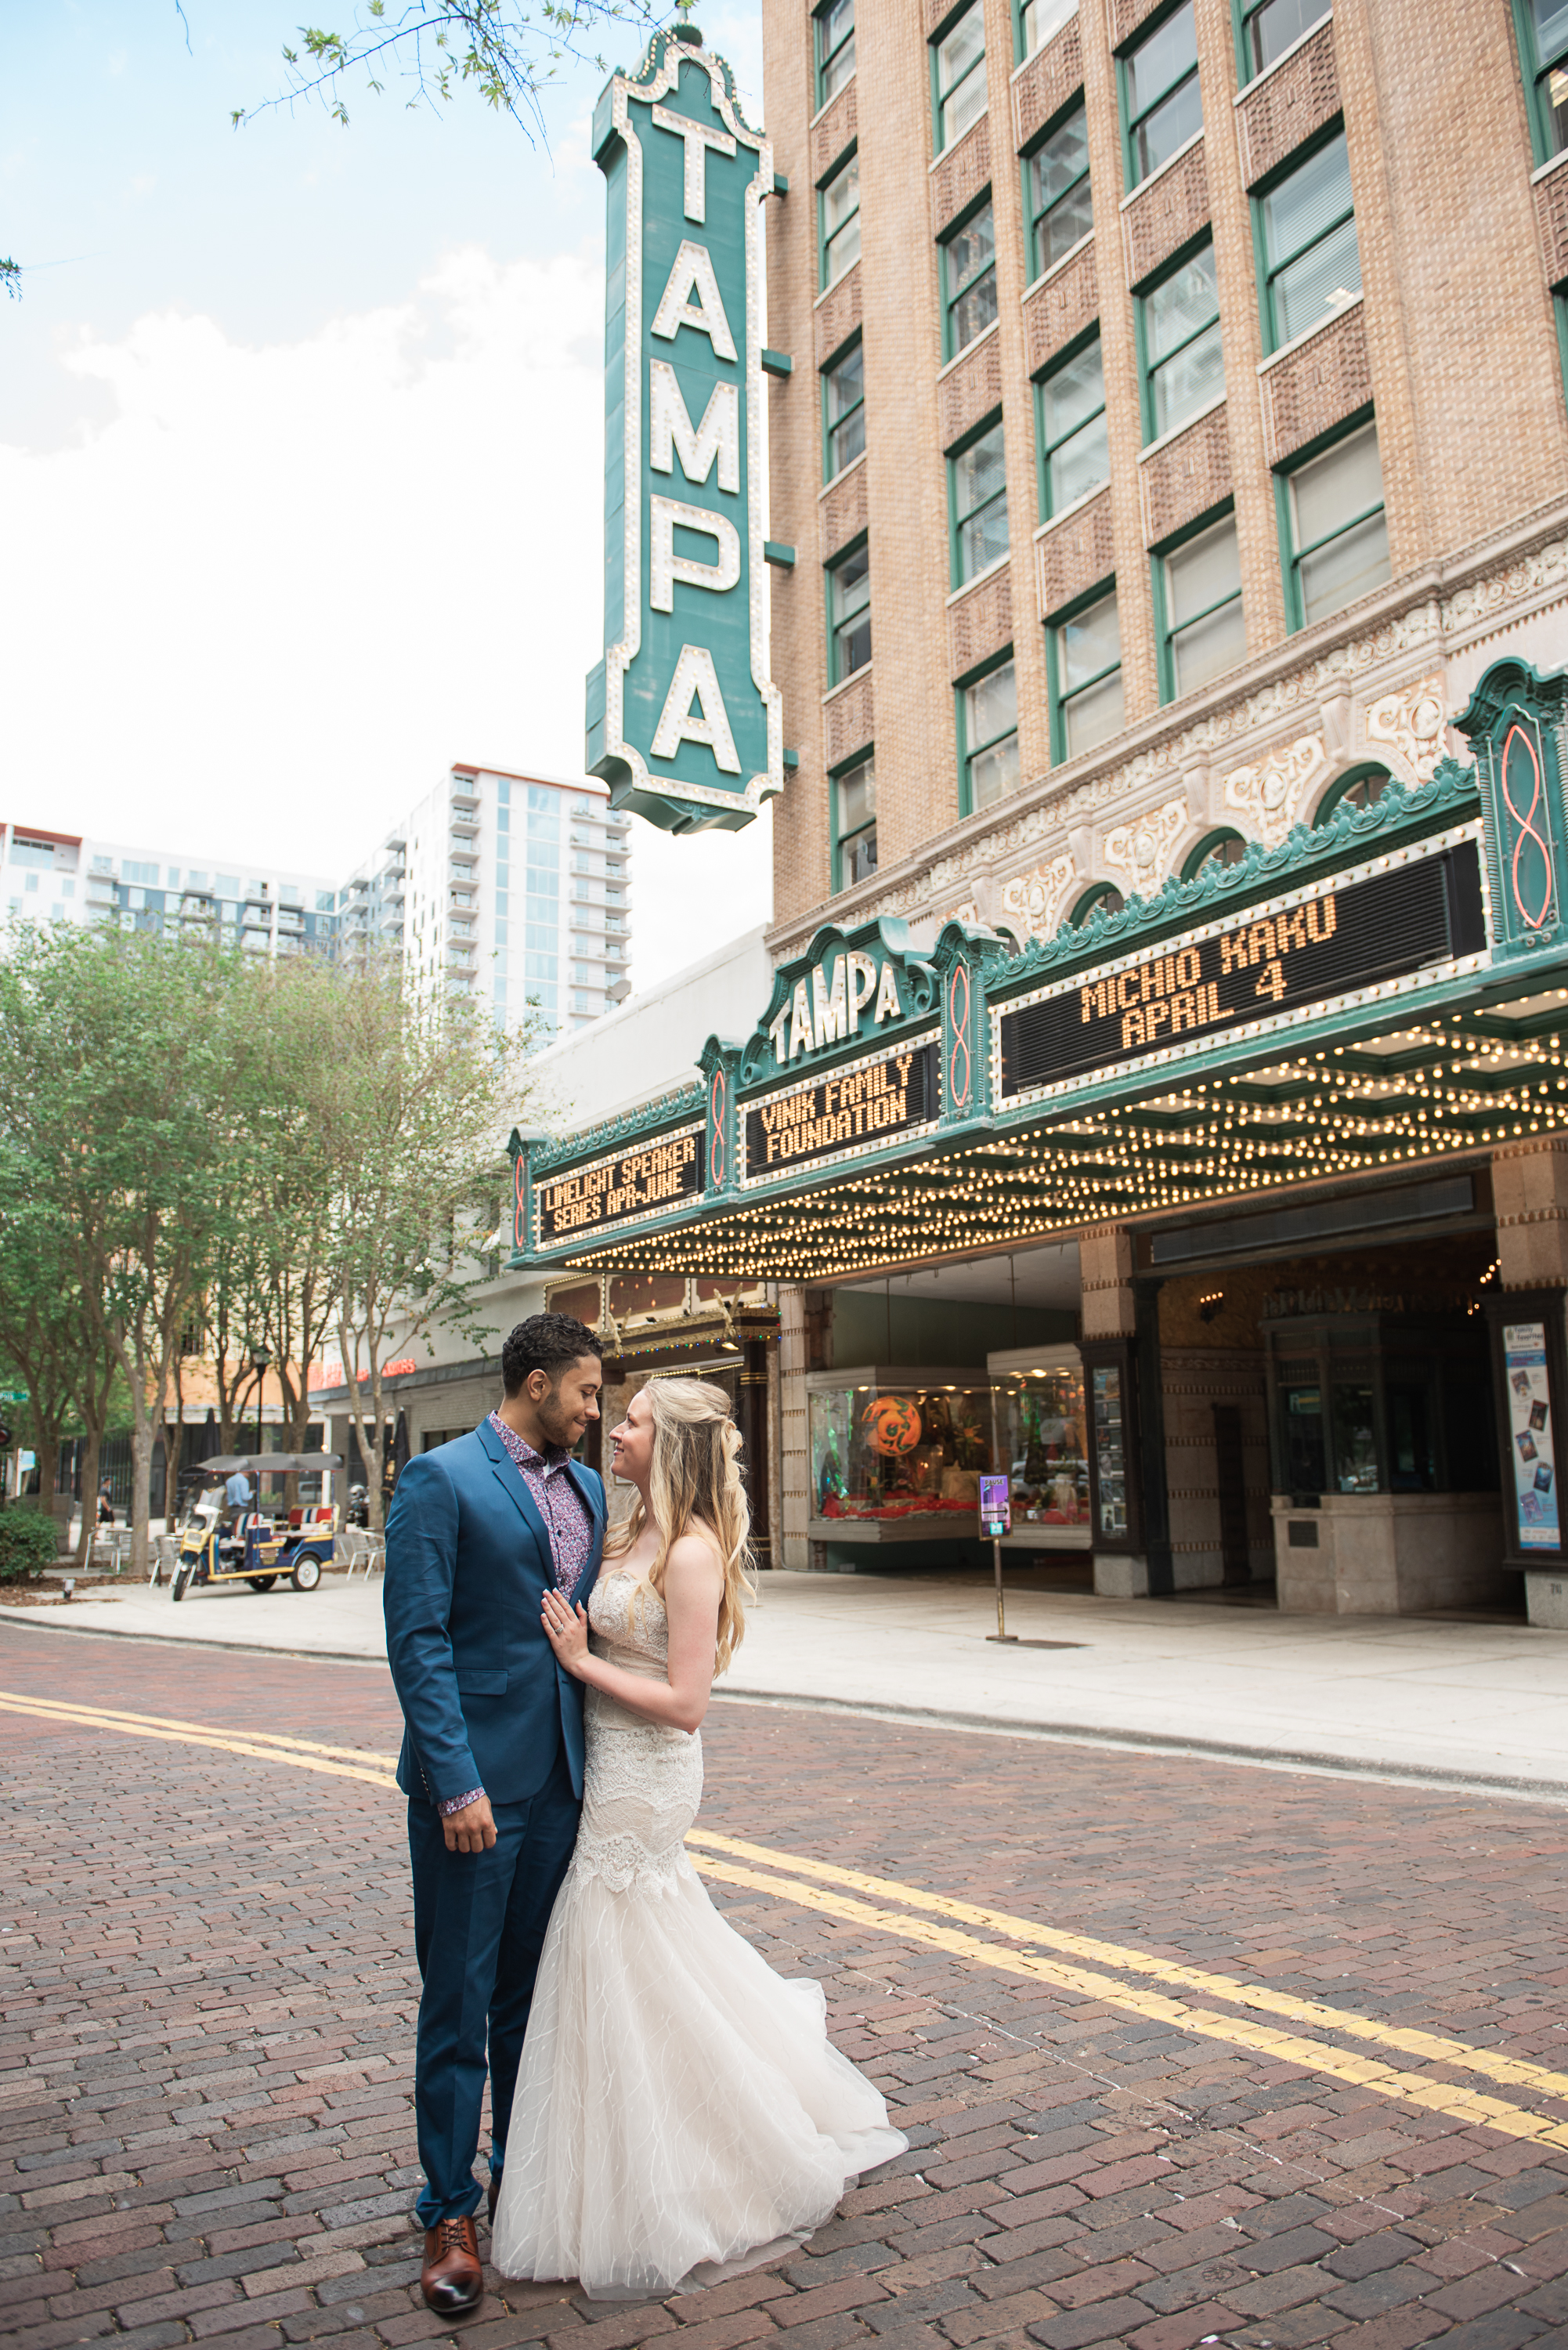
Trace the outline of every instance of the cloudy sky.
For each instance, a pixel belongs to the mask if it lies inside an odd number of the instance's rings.
[[[453,758],[580,774],[584,673],[601,653],[603,182],[587,150],[597,69],[569,71],[545,100],[547,145],[469,96],[434,111],[394,81],[380,99],[349,82],[348,130],[307,104],[231,129],[228,115],[282,87],[280,47],[299,22],[298,0],[184,0],[190,47],[174,0],[52,0],[47,8],[8,11],[0,101],[0,252],[25,265],[23,300],[0,302],[0,816],[223,860],[276,859],[335,877],[354,864]],[[635,826],[634,980],[646,984],[768,915],[767,818],[740,833],[678,842]],[[732,62],[753,120],[761,114],[759,28],[748,0],[702,0],[703,32]],[[612,62],[631,63],[640,45],[633,27],[607,26],[600,45]]]

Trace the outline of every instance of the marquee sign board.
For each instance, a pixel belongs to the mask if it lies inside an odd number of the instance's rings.
[[[607,182],[605,660],[587,679],[587,766],[609,785],[613,801],[670,830],[743,826],[784,783],[782,698],[769,677],[762,203],[774,188],[771,144],[741,117],[730,68],[681,29],[654,36],[637,75],[615,74],[596,109],[593,148]]]
[[[545,1176],[533,1185],[533,1225],[535,1245],[542,1250],[578,1238],[590,1239],[601,1232],[700,1200],[704,1187],[703,1130],[700,1125],[654,1139],[640,1148],[602,1158],[558,1176]]]
[[[1148,1060],[1184,1057],[1199,1044],[1222,1041],[1230,1032],[1273,1025],[1278,1016],[1359,992],[1365,996],[1428,966],[1480,955],[1487,946],[1478,843],[1451,837],[1378,861],[1384,869],[1344,875],[1141,953],[1084,970],[996,1015],[1001,1102],[1041,1099],[1077,1077],[1099,1077]]]
[[[778,1088],[749,1106],[744,1112],[744,1155],[741,1180],[743,1187],[829,1158],[841,1159],[923,1132],[936,1118],[938,1107],[937,1045],[934,1040],[908,1044],[852,1062],[805,1084]]]

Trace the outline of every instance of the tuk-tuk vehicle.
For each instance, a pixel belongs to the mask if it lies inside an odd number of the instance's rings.
[[[295,1510],[283,1523],[257,1510],[231,1511],[221,1482],[204,1483],[182,1524],[170,1597],[179,1603],[192,1586],[246,1581],[257,1591],[267,1591],[286,1575],[297,1591],[315,1590],[334,1553],[335,1513],[329,1508]],[[329,1453],[264,1454],[217,1457],[201,1464],[204,1479],[223,1480],[242,1470],[253,1474],[311,1474],[341,1467],[341,1456]]]

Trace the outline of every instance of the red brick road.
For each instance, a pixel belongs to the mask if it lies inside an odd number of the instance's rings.
[[[561,2287],[499,2286],[462,2330],[467,2349],[620,2350],[667,2334],[701,2350],[782,2336],[792,2350],[950,2350],[971,2344],[1182,2350],[1201,2343],[1486,2350],[1568,2341],[1568,2144],[1544,2147],[1133,2013],[755,1892],[713,1891],[775,1966],[823,1979],[838,2043],[877,2078],[913,2144],[795,2258],[711,2292],[631,2309],[596,2307]],[[0,1711],[8,1856],[0,1932],[0,2309],[18,2350],[113,2337],[119,2350],[222,2340],[222,2350],[265,2350],[334,2334],[347,2350],[412,2344],[452,2331],[419,2303],[410,2082],[415,1989],[399,1804],[374,1786],[213,1751]],[[707,1828],[921,1887],[1567,2071],[1568,1813],[1523,1803],[1014,1740],[950,1735],[798,1711],[722,1705],[709,1720]],[[380,1670],[4,1628],[0,1690],[393,1752],[399,1718]],[[1462,2083],[1563,2120],[1568,2103],[1374,2048],[1370,2055],[1438,2085]]]

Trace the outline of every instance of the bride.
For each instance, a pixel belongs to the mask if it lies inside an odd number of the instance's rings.
[[[545,1591],[544,1627],[563,1667],[587,1685],[586,1794],[576,1852],[549,1922],[521,2065],[492,2238],[493,2266],[513,2278],[578,2279],[592,2298],[629,2300],[667,2295],[683,2280],[701,2284],[782,2251],[824,2222],[857,2175],[905,2149],[878,2091],[827,2041],[821,1985],[780,1978],[713,1908],[683,1848],[703,1787],[700,1730],[711,1689],[743,1634],[749,1513],[737,1464],[742,1442],[722,1389],[692,1378],[666,1378],[643,1388],[611,1438],[616,1472],[638,1490],[628,1521],[611,1534],[587,1612]]]

